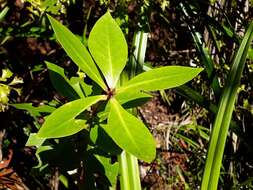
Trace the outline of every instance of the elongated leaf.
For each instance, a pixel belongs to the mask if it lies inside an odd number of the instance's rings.
[[[213,73],[215,72],[214,63],[208,51],[205,47],[204,44],[205,44],[202,40],[203,37],[202,37],[200,33],[196,31],[196,27],[193,26],[191,20],[188,18],[191,18],[187,12],[192,13],[193,11],[191,7],[188,3],[180,3],[180,5],[185,16],[186,21],[189,23],[188,26],[196,46],[197,50],[199,53],[201,60],[201,61],[205,68],[206,73],[207,72],[209,80],[210,80],[211,86],[214,92],[215,97],[216,97],[218,101],[219,96],[220,98],[221,90],[220,85],[217,76]],[[213,38],[214,43],[217,44],[217,42],[218,42],[216,38]],[[211,27],[212,26],[208,25],[207,28],[211,29]],[[214,33],[210,31],[211,36],[213,36]],[[219,51],[219,47],[218,44],[216,47],[217,47]]]
[[[133,154],[138,158],[143,160],[147,162],[151,162],[155,157],[155,142],[151,134],[142,122],[122,108],[122,106],[118,103],[116,99],[112,98],[110,102],[111,109],[108,118],[108,126],[104,127],[105,131],[110,135],[117,145],[129,153]]]
[[[19,103],[15,104],[9,104],[12,106],[18,109],[25,110],[29,112],[33,115],[36,116],[40,116],[41,114],[39,113],[52,113],[56,108],[46,105],[42,105],[37,107],[33,106],[32,103]]]
[[[98,20],[92,30],[89,37],[88,44],[89,49],[91,53],[97,64],[101,70],[106,80],[109,87],[114,89],[121,73],[126,64],[127,58],[127,44],[123,34],[120,28],[111,16],[109,12],[108,12]]]
[[[9,7],[5,7],[2,11],[1,9],[0,16],[0,22],[3,21],[10,8]]]
[[[124,84],[124,86],[120,87],[117,91],[118,94],[125,93],[129,93],[131,92],[143,90],[148,91],[152,91],[166,89],[176,87],[181,85],[191,80],[203,70],[202,68],[195,68],[180,66],[164,66],[166,67],[157,68],[140,74]]]
[[[213,77],[213,73],[215,72],[213,60],[212,60],[210,55],[208,51],[203,45],[204,44],[201,40],[197,32],[193,29],[192,29],[191,33],[193,37],[196,47],[200,55],[201,60],[203,65],[204,65],[205,69],[206,73],[207,72],[209,80],[211,80],[211,86],[217,99],[218,99],[221,93],[221,90],[220,85],[218,79],[218,78],[215,74]]]
[[[64,73],[64,69],[61,67],[49,62],[46,62],[46,64],[49,70],[49,73],[51,81],[55,89],[62,95],[66,97],[70,100],[74,100],[80,98],[79,96],[71,85],[70,81],[69,80],[65,75]]]
[[[101,100],[105,100],[106,98],[105,96],[101,95],[99,96],[94,96],[77,100],[65,104],[56,110],[49,116],[48,117],[38,133],[38,137],[45,138],[55,138],[67,136],[74,134],[78,132],[86,127],[85,120],[77,119],[75,119],[79,114],[92,105],[96,103]]]
[[[193,89],[191,88],[186,85],[182,85],[178,87],[176,87],[176,92],[188,99],[192,100],[200,105],[205,108],[214,113],[216,113],[218,108],[213,104],[207,100],[199,93]],[[143,70],[145,71],[148,71],[152,69],[152,67],[144,64],[143,66]],[[119,97],[123,97],[124,94],[120,94]],[[162,91],[159,93],[164,93],[164,91]],[[167,96],[166,98],[168,98]],[[117,97],[118,99],[118,96]]]
[[[228,131],[231,120],[237,93],[238,88],[240,83],[240,79],[242,74],[246,59],[249,47],[253,38],[253,21],[252,21],[245,35],[233,62],[231,70],[228,76],[220,102],[218,112],[215,121],[213,129],[209,146],[207,158],[205,166],[204,175],[202,181],[201,190],[210,190],[217,189],[220,172],[225,145]]]
[[[64,26],[56,20],[50,16],[48,14],[48,17],[55,33],[57,39],[62,46],[65,51],[68,55],[75,63],[75,64],[83,70],[87,75],[104,89],[106,89],[106,86],[92,58],[86,48],[78,38],[73,34]]]

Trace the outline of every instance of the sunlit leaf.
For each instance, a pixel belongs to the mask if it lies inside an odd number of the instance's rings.
[[[1,9],[0,16],[0,22],[4,20],[5,17],[10,9],[7,5],[2,11]]]
[[[78,66],[93,80],[98,84],[104,89],[106,89],[106,86],[93,60],[85,46],[83,45],[81,41],[64,26],[59,22],[55,19],[48,15],[48,17],[58,40],[68,55],[75,63]]]
[[[13,80],[9,83],[9,85],[13,85],[22,84],[23,83],[23,79],[20,77],[15,76]]]
[[[146,93],[140,92],[136,91],[138,92],[128,93],[122,93],[116,96],[117,101],[121,104],[124,104],[128,102],[140,99],[150,99],[152,96]]]
[[[2,84],[0,84],[0,103],[6,104],[7,102],[8,104],[9,98],[8,97],[11,89],[10,88],[9,86]]]
[[[75,119],[77,116],[92,105],[96,103],[101,100],[105,100],[106,98],[105,96],[101,95],[99,96],[94,96],[86,98],[76,100],[63,105],[52,113],[51,115],[46,118],[45,122],[41,128],[38,133],[38,137],[45,138],[55,138],[67,136],[72,135],[80,131],[85,128],[86,128],[86,121],[84,120],[79,119]]]
[[[56,108],[51,106],[45,105],[41,105],[36,107],[31,104],[33,103],[18,103],[16,104],[9,104],[12,106],[18,109],[25,110],[29,112],[33,115],[36,116],[40,116],[41,114],[39,113],[52,113]]]
[[[112,98],[110,102],[111,109],[108,118],[108,125],[104,129],[115,142],[119,147],[132,154],[138,158],[147,162],[151,162],[155,157],[156,150],[155,143],[154,139],[149,131],[141,121],[134,116],[127,112],[116,100]]]
[[[89,49],[91,53],[97,64],[101,70],[106,80],[109,87],[114,89],[121,73],[126,64],[127,58],[127,44],[123,34],[120,28],[115,21],[111,16],[109,12],[108,12],[98,20],[92,30],[89,37],[88,44]]]
[[[44,142],[44,141],[47,139],[38,137],[36,133],[32,133],[30,134],[25,146],[36,146],[37,148],[41,146]]]
[[[13,74],[9,69],[2,69],[2,76],[0,77],[0,81],[7,81],[7,79],[11,77]]]
[[[180,66],[164,66],[166,67],[157,68],[140,74],[135,77],[124,84],[124,86],[120,87],[117,91],[118,94],[125,93],[131,93],[135,91],[139,91],[141,90],[148,91],[152,91],[166,89],[176,87],[181,85],[189,81],[198,75],[203,69],[201,68],[195,68]]]
[[[93,90],[92,87],[92,85],[87,84],[83,81],[85,80],[79,77],[71,77],[70,81],[71,85],[79,95],[79,96],[83,98],[84,97],[86,97],[92,94]]]

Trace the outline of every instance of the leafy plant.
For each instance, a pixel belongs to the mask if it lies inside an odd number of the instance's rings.
[[[26,0],[27,3],[28,1],[31,5],[32,6],[28,7],[29,10],[35,13],[35,12],[39,15],[40,13],[44,14],[42,13],[47,12],[56,15],[63,12],[66,12],[66,7],[64,7],[64,3],[67,4],[70,2],[65,0],[61,1],[53,0]]]
[[[50,114],[46,119],[36,136],[32,136],[34,140],[34,145],[39,142],[38,147],[43,147],[41,142],[51,138],[57,138],[70,136],[82,131],[88,132],[90,140],[87,150],[103,167],[105,175],[109,181],[111,187],[115,187],[117,177],[120,168],[122,178],[120,182],[122,189],[140,189],[139,177],[136,173],[137,163],[135,157],[150,163],[155,157],[156,153],[156,146],[152,135],[144,124],[140,120],[130,113],[130,108],[134,108],[143,97],[151,97],[147,92],[152,91],[166,89],[179,86],[189,81],[201,72],[202,68],[195,68],[176,66],[167,66],[155,69],[139,74],[128,81],[123,82],[120,79],[127,62],[128,50],[125,38],[119,27],[108,12],[97,21],[90,34],[88,41],[89,52],[81,41],[65,27],[52,17],[48,16],[54,31],[57,39],[68,55],[81,70],[93,81],[92,86],[92,90],[88,94],[84,81],[78,79],[74,82],[66,78],[62,69],[58,66],[51,63],[47,63],[51,76],[55,81],[65,82],[66,85],[58,86],[58,90],[66,93],[63,95],[71,96],[70,100],[73,100],[61,106]],[[110,156],[118,156],[119,165],[110,164]],[[111,141],[115,145],[105,147],[106,139]],[[102,131],[104,137],[97,141]],[[132,183],[128,176],[138,181]],[[88,172],[87,176],[92,177]],[[92,158],[88,156],[88,161]],[[90,185],[95,185],[90,181]],[[57,82],[53,83],[56,87]],[[130,166],[133,168],[125,169]],[[59,76],[54,78],[52,76]]]
[[[9,99],[8,97],[11,91],[12,90],[16,91],[20,96],[21,93],[21,88],[16,87],[17,84],[23,83],[23,82],[22,78],[16,77],[18,76],[12,77],[13,73],[8,69],[2,69],[2,74],[0,78],[0,112],[6,111],[5,110],[8,106]],[[12,80],[10,82],[9,80],[12,78]]]

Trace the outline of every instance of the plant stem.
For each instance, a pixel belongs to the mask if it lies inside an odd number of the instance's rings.
[[[120,184],[121,190],[140,190],[141,188],[141,186],[139,174],[139,170],[138,161],[136,157],[124,151],[123,151],[118,158],[119,159],[120,171]]]

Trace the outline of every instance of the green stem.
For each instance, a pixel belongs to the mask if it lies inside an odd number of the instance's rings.
[[[136,157],[124,151],[118,157],[120,168],[120,186],[121,190],[141,190],[141,186],[139,174],[139,170],[138,161]]]
[[[126,156],[126,152],[124,150],[118,157],[120,169],[120,189],[123,190],[130,190],[129,176],[128,165]]]

